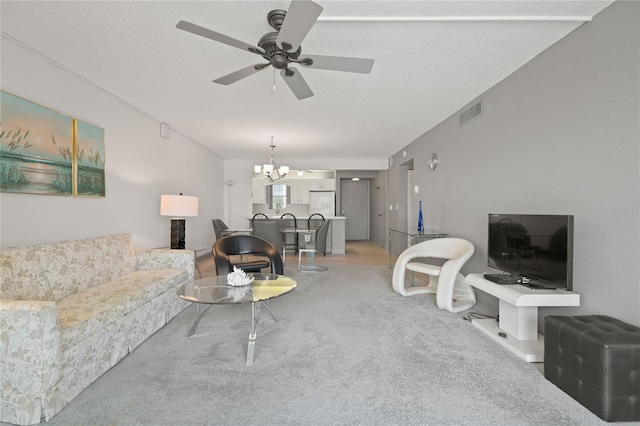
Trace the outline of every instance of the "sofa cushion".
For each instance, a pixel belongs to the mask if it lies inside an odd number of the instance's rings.
[[[98,238],[8,249],[0,251],[0,284],[3,299],[22,300],[58,301],[76,292],[116,279],[137,269],[137,260],[131,237],[126,234]]]
[[[77,292],[63,299],[57,303],[59,314],[59,321],[61,332],[61,343],[63,351],[84,339],[123,316],[137,307],[177,285],[187,278],[187,272],[183,269],[164,269],[162,270],[142,270],[133,272],[109,282]]]

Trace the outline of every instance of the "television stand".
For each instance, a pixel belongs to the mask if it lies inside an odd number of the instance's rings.
[[[544,362],[544,341],[542,336],[538,334],[538,306],[580,306],[580,294],[558,289],[534,289],[525,287],[521,285],[510,285],[498,284],[485,279],[481,273],[468,274],[464,282],[499,299],[499,322],[493,319],[473,319],[472,324],[497,342],[528,362]]]

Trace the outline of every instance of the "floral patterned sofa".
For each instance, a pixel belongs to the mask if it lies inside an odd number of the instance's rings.
[[[195,255],[192,251],[134,249],[131,236],[124,234],[93,239],[0,250],[0,356],[1,360],[0,421],[18,424],[33,424],[49,420],[85,388],[190,304],[176,296],[176,287],[193,279]]]

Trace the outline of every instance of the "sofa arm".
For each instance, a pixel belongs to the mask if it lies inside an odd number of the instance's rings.
[[[194,280],[195,256],[195,252],[187,250],[153,249],[135,249],[138,263],[138,269],[142,270],[149,269],[161,269],[174,268],[185,269],[188,274],[188,279]]]
[[[61,343],[56,302],[39,301],[0,300],[0,352],[1,374],[0,402],[2,406],[2,421],[25,424],[22,422],[27,418],[40,422],[41,401],[48,396],[60,377],[61,367]]]

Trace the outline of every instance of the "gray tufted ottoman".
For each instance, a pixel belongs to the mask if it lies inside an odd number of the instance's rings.
[[[640,421],[640,328],[623,322],[611,317],[599,315],[588,316],[549,316],[545,317],[544,352],[544,365],[545,377],[605,421]]]

